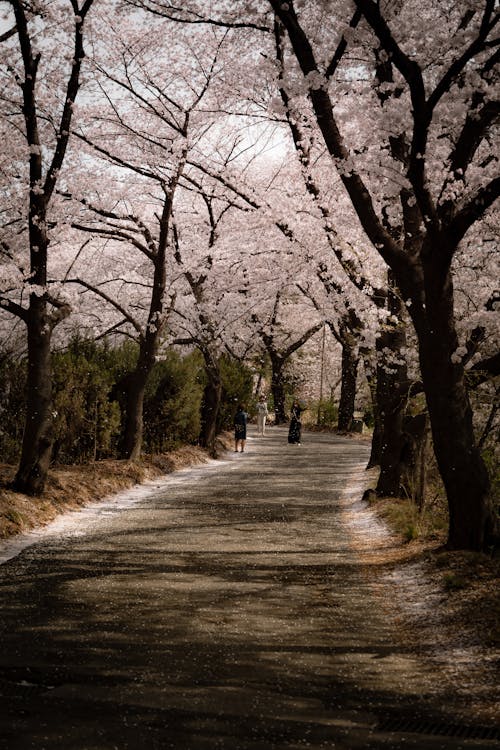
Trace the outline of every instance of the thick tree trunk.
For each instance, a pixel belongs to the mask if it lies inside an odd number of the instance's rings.
[[[40,495],[43,491],[52,454],[53,437],[51,350],[50,352],[52,330],[48,320],[46,300],[32,294],[27,322],[28,346],[28,364],[26,417],[20,462],[13,484],[14,490],[33,496]]]
[[[255,385],[254,392],[254,396],[257,397],[259,396],[263,379],[263,373],[259,372],[257,380]]]
[[[143,408],[145,388],[149,373],[142,370],[137,370],[129,375],[126,391],[126,410],[121,452],[121,457],[133,461],[139,460],[141,454],[143,431]]]
[[[442,285],[437,278],[433,289],[432,281],[434,275],[429,270],[426,276],[426,321],[415,321],[419,340],[420,366],[429,413],[435,454],[447,495],[449,510],[449,527],[448,546],[453,549],[482,550],[497,530],[494,512],[492,507],[488,474],[476,444],[473,429],[472,412],[465,384],[464,369],[461,361],[454,361],[458,343],[453,314],[453,293],[451,276]]]
[[[217,421],[220,407],[222,392],[222,383],[218,367],[212,362],[206,367],[207,382],[204,391],[201,413],[200,445],[208,449],[211,455],[215,457],[216,453],[215,443],[217,432]]]
[[[382,445],[383,429],[382,421],[380,417],[376,403],[372,401],[374,412],[374,427],[372,436],[370,457],[366,468],[369,469],[380,466]]]
[[[338,416],[338,431],[347,432],[351,430],[354,416],[355,399],[356,395],[357,372],[359,360],[358,348],[351,345],[349,341],[342,342],[342,370],[341,391]]]
[[[144,396],[147,383],[155,362],[155,356],[157,348],[157,335],[151,331],[146,338],[141,342],[138,360],[134,370],[127,374],[114,390],[115,394],[120,394],[125,413],[125,418],[120,447],[120,457],[133,461],[140,460],[143,436],[143,416]]]

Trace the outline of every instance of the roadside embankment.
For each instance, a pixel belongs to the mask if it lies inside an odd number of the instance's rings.
[[[145,455],[140,462],[131,462],[124,460],[101,460],[92,464],[70,465],[58,465],[51,467],[44,493],[39,497],[32,497],[15,492],[9,488],[15,474],[16,467],[0,463],[0,539],[5,539],[47,524],[63,513],[82,507],[139,484],[168,474],[181,468],[205,463],[210,460],[208,452],[199,446],[185,445],[168,453],[151,456]],[[229,437],[224,433],[219,439],[219,451],[225,451],[229,445]]]

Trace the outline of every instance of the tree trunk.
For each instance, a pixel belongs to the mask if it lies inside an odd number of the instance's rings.
[[[154,331],[149,333],[140,343],[139,356],[134,370],[127,374],[115,387],[112,392],[115,396],[120,395],[125,414],[125,420],[120,447],[120,457],[133,461],[140,460],[143,436],[143,411],[145,390],[150,375],[155,363],[158,335]]]
[[[206,366],[207,383],[205,387],[204,392],[201,413],[200,445],[208,449],[212,456],[216,458],[216,451],[215,444],[217,432],[217,422],[220,406],[222,394],[222,383],[218,367],[212,362]]]
[[[271,389],[273,396],[274,405],[275,423],[277,425],[286,423],[287,419],[285,409],[285,393],[282,375],[282,363],[278,362],[275,358],[271,358],[272,370]]]
[[[357,372],[359,360],[358,348],[352,346],[349,341],[342,341],[342,372],[341,391],[338,416],[338,430],[342,432],[347,432],[351,430],[354,416],[355,399],[356,395]]]
[[[428,420],[426,412],[413,416],[406,416],[404,420],[405,444],[402,456],[403,465],[402,482],[405,493],[417,506],[420,512],[424,509],[425,500],[427,455],[428,431]]]
[[[401,477],[402,467],[401,458],[405,442],[403,434],[404,402],[401,397],[401,393],[397,380],[387,369],[387,365],[383,362],[378,366],[377,385],[377,405],[380,428],[380,473],[376,488],[377,494],[381,496],[399,496],[401,488]]]
[[[262,382],[263,378],[263,373],[259,371],[258,376],[254,390],[254,396],[257,397],[259,396]]]
[[[399,496],[401,488],[401,479],[403,468],[403,451],[405,443],[403,424],[406,401],[405,396],[407,389],[407,365],[402,351],[406,344],[405,325],[402,319],[400,298],[391,289],[391,278],[388,297],[390,313],[397,318],[398,323],[394,324],[388,322],[384,324],[377,340],[377,407],[381,430],[380,463],[380,472],[376,490],[378,496]]]
[[[133,461],[139,460],[141,454],[143,430],[143,408],[145,388],[149,373],[144,370],[136,370],[129,375],[126,388],[125,423],[123,434],[121,453],[121,457]]]
[[[19,466],[13,484],[14,490],[33,496],[40,495],[43,491],[51,459],[53,442],[52,425],[52,387],[51,354],[50,350],[52,329],[48,320],[46,300],[31,294],[27,323],[28,345],[28,364],[26,418]]]
[[[371,354],[366,350],[363,355],[363,360],[364,370],[370,393],[374,427],[372,436],[370,457],[366,468],[370,469],[376,466],[379,466],[380,462],[382,427],[378,412],[377,401],[377,397],[375,365],[373,363]]]
[[[464,368],[460,361],[453,361],[458,342],[453,313],[453,290],[450,273],[443,285],[432,270],[426,269],[426,316],[424,320],[414,320],[418,335],[421,373],[429,412],[435,454],[447,495],[449,510],[449,527],[448,546],[453,549],[483,550],[490,538],[497,533],[496,522],[490,496],[490,487],[488,474],[476,444],[473,429],[472,412],[465,384]]]

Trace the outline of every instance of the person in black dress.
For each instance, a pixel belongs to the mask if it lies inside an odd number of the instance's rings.
[[[289,431],[288,436],[288,443],[293,444],[300,444],[301,440],[301,414],[302,410],[299,402],[295,400],[292,405],[291,411],[291,415]]]

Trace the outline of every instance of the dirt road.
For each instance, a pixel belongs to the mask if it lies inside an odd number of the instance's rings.
[[[231,454],[222,461],[172,474],[128,503],[109,504],[73,517],[63,530],[48,536],[0,566],[1,623],[0,628],[0,748],[7,750],[213,750],[294,750],[300,748],[493,748],[500,744],[467,727],[463,712],[466,691],[415,651],[401,620],[396,582],[377,561],[376,550],[387,541],[386,531],[360,503],[369,446],[351,439],[305,433],[302,446],[287,445],[285,431],[273,427],[264,438],[250,437],[245,454]]]

